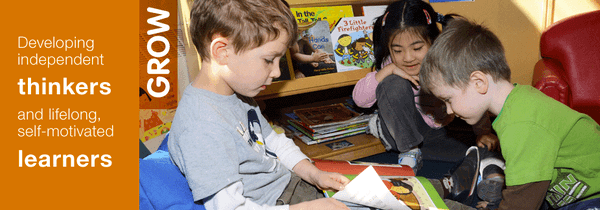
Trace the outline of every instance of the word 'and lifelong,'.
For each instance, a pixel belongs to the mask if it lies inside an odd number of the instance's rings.
[[[48,116],[47,120],[78,121],[78,120],[82,121],[84,120],[90,123],[95,123],[101,120],[97,115],[97,111],[76,111],[69,108],[65,110],[58,108],[47,108],[47,115],[45,115],[44,109],[41,107],[39,111],[19,111],[18,114],[17,119],[21,121],[32,120],[40,121],[46,119],[45,117]]]

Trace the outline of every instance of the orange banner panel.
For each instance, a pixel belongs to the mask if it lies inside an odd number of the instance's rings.
[[[138,49],[139,1],[97,1],[61,0],[57,1],[6,1],[1,17],[5,26],[1,38],[3,71],[2,90],[9,95],[3,98],[3,147],[0,151],[3,176],[3,209],[136,209],[138,205],[138,124],[139,100],[135,98],[139,85],[139,54]]]

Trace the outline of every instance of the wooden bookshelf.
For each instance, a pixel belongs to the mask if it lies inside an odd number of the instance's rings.
[[[290,80],[279,81],[275,82],[254,98],[259,101],[296,95],[355,85],[358,81],[372,70],[368,68],[350,71],[334,73],[297,79],[293,78],[293,69],[290,69],[292,77]],[[333,151],[323,143],[314,145],[306,145],[302,141],[295,139],[295,143],[299,146],[304,153],[311,158],[339,160],[352,160],[380,153],[385,152],[384,147],[379,140],[371,135],[363,134],[337,140],[331,142],[346,140],[354,144],[354,146]],[[184,44],[186,55],[187,72],[190,83],[196,76],[200,68],[201,61],[191,40],[189,30],[190,19],[189,15],[193,0],[179,0],[180,27],[183,33],[182,40]],[[394,0],[287,0],[291,8],[325,6],[352,5],[355,16],[362,16],[362,6],[369,5],[387,5]],[[268,107],[281,109],[286,107]],[[297,105],[292,103],[292,106]]]
[[[382,144],[379,139],[369,134],[360,134],[333,141],[310,145],[306,145],[305,143],[298,139],[294,138],[295,143],[309,158],[316,159],[341,160],[353,160],[358,159],[385,152],[385,148]],[[325,145],[327,144],[345,140],[353,144],[353,146],[337,150],[333,150]]]

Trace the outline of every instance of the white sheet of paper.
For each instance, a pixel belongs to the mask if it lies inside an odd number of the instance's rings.
[[[411,210],[404,202],[395,198],[387,188],[372,166],[370,166],[362,172],[349,183],[346,186],[344,190],[340,191],[333,195],[333,198],[340,200],[377,208],[381,209],[404,210]]]

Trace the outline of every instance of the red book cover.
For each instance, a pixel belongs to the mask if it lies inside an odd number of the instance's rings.
[[[349,174],[358,175],[370,165],[372,165],[377,173],[381,176],[415,176],[414,171],[409,166],[396,164],[388,164],[374,163],[355,161],[339,161],[329,160],[313,159],[315,166],[321,170],[331,172],[337,172],[344,175]]]

